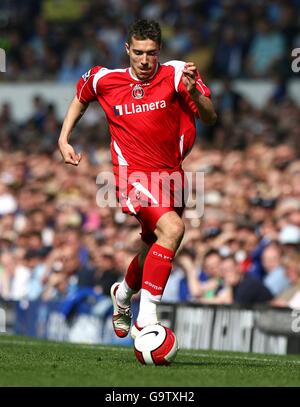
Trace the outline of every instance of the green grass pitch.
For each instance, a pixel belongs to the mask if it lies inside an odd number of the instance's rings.
[[[84,345],[43,341],[16,336],[0,335],[0,386],[62,386],[139,387],[144,386],[148,387],[173,386],[180,387],[225,386],[300,386],[300,356],[296,355],[282,356],[259,354],[224,352],[195,350],[179,350],[175,361],[169,366],[142,366],[136,360],[132,348],[116,346],[94,345]]]

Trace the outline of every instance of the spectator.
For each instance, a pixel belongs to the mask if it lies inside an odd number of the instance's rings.
[[[25,257],[26,265],[30,271],[30,276],[28,280],[27,294],[26,297],[28,300],[33,301],[39,299],[43,291],[43,283],[42,278],[45,270],[44,255],[44,251],[37,249],[29,249],[26,253]]]
[[[187,283],[188,289],[186,295],[186,299],[198,300],[200,298],[208,299],[213,297],[220,289],[222,285],[222,280],[220,272],[221,256],[217,250],[211,249],[204,255],[203,264],[203,270],[199,271],[192,259],[190,255],[188,255],[184,252],[179,256],[178,263],[186,274]],[[183,285],[182,281],[181,285]]]
[[[217,73],[219,75],[223,78],[235,78],[241,76],[242,72],[243,64],[243,60],[245,51],[245,47],[239,34],[235,27],[230,25],[225,27],[220,33],[219,31],[220,37],[218,43],[215,50],[215,54],[213,66]]]
[[[292,224],[288,224],[282,228],[279,234],[278,240],[284,249],[285,252],[293,252],[297,250],[299,250],[300,242],[300,227],[297,226]]]
[[[227,79],[225,79],[223,83],[223,88],[221,93],[219,96],[218,101],[218,105],[220,110],[223,114],[227,112],[238,113],[240,108],[240,105],[242,97],[239,93],[232,88],[232,86],[231,82]]]
[[[259,280],[255,279],[248,274],[242,272],[239,265],[233,255],[228,257],[224,258],[221,264],[221,271],[224,281],[224,286],[213,298],[207,299],[204,298],[200,300],[201,303],[210,304],[237,304],[245,306],[260,303],[265,303],[271,300],[273,297],[271,293]]]
[[[52,254],[51,259],[46,270],[44,268],[43,279],[44,283],[43,298],[46,300],[60,299],[74,293],[78,287],[87,286],[93,286],[93,278],[94,270],[86,266],[82,266],[80,263],[79,251],[77,245],[77,241],[72,244],[65,243],[61,249]]]
[[[255,77],[261,77],[269,74],[273,72],[275,66],[283,55],[285,47],[284,39],[281,33],[274,30],[270,23],[265,18],[256,22],[256,32],[252,43],[249,52],[248,66],[247,67],[249,73]]]
[[[28,270],[18,269],[18,271],[14,261],[14,257],[12,251],[3,251],[0,256],[0,297],[6,300],[16,300],[21,299],[25,296],[24,289],[26,290],[26,284],[28,277]]]
[[[290,283],[290,286],[284,290],[277,296],[272,300],[271,304],[274,306],[286,307],[295,308],[299,308],[299,299],[298,299],[300,291],[300,258],[299,253],[294,252],[296,253],[285,256],[283,260],[283,264],[286,269],[286,274]]]
[[[274,297],[278,295],[285,289],[289,287],[289,281],[286,275],[285,270],[282,265],[281,260],[281,250],[278,244],[273,242],[268,245],[264,250],[262,256],[262,264],[266,273],[262,283],[267,287]]]
[[[115,264],[114,254],[113,250],[108,247],[105,249],[101,249],[98,253],[93,256],[95,256],[94,260],[96,268],[93,278],[93,284],[98,290],[100,292],[106,295],[110,295],[110,289],[113,283],[119,280],[120,275],[117,270]]]
[[[184,247],[176,257],[175,268],[170,277],[170,282],[167,284],[163,299],[166,300],[170,294],[171,285],[175,301],[193,301],[197,297],[199,293],[198,291],[202,281],[207,281],[207,276],[203,272],[201,268],[197,267],[196,260],[195,252]]]

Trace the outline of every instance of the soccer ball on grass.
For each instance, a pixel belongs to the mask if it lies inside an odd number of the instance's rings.
[[[154,324],[156,325],[150,325],[143,328],[135,339],[134,344],[134,351],[136,357],[141,364],[152,365],[168,365],[175,359],[178,349],[178,344],[176,336],[172,330],[162,325]]]

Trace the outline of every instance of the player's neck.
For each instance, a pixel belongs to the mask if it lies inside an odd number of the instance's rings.
[[[142,79],[138,78],[131,66],[129,68],[129,73],[132,78],[137,81],[145,82],[152,79],[156,74],[159,66],[159,63],[157,63],[153,74],[148,78]]]

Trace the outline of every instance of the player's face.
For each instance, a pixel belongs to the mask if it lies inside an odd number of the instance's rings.
[[[141,80],[147,80],[153,75],[157,65],[159,57],[159,52],[160,48],[158,44],[154,41],[150,39],[142,40],[138,40],[133,37],[130,44],[126,43],[126,50],[129,56],[130,60],[130,65],[133,72],[136,77]]]

